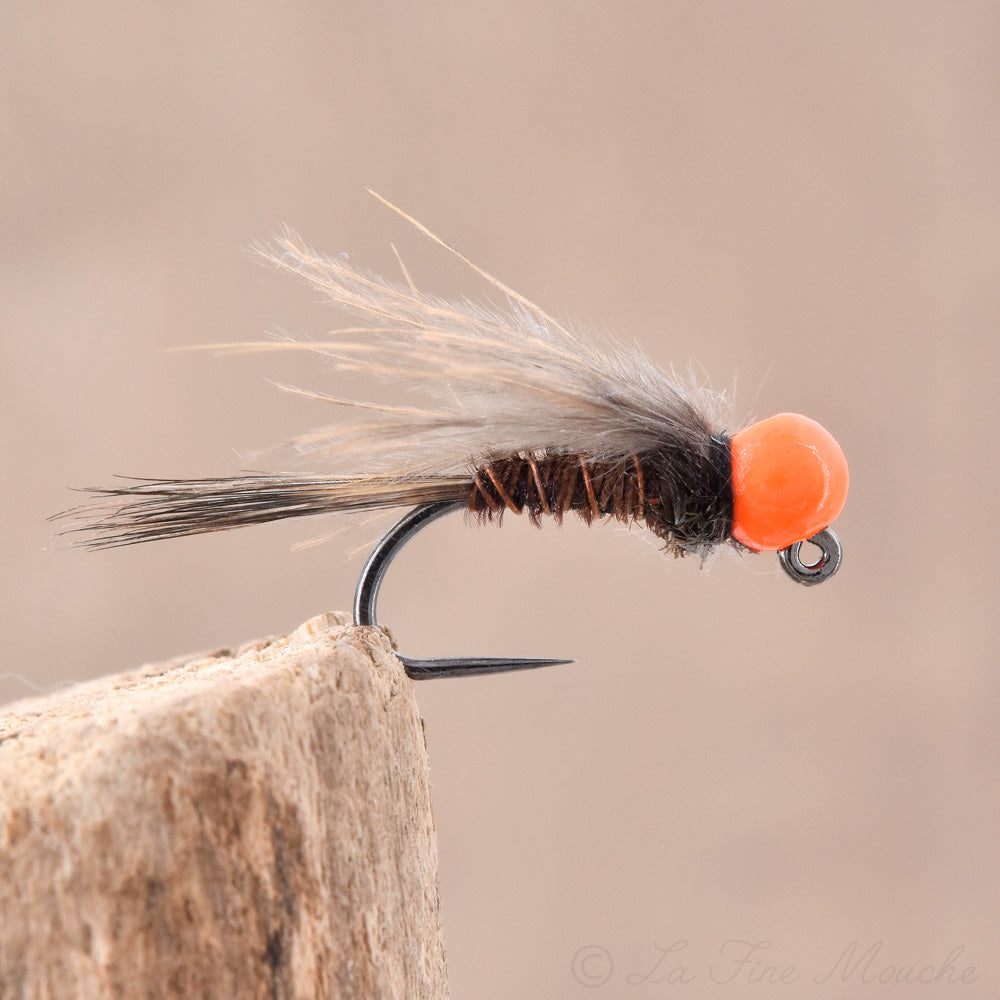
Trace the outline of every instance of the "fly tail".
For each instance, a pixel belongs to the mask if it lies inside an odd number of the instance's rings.
[[[75,535],[74,546],[93,550],[223,530],[285,519],[340,512],[361,512],[469,497],[473,484],[471,477],[430,476],[407,478],[401,476],[313,477],[247,474],[238,477],[183,480],[151,479],[128,479],[120,486],[84,489],[94,499],[55,516],[71,522],[63,534]]]

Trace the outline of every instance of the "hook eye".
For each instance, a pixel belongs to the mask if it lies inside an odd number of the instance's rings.
[[[799,541],[779,551],[779,560],[784,571],[795,581],[806,586],[812,586],[826,581],[836,573],[840,566],[842,555],[842,546],[835,532],[828,528],[817,533],[806,541],[820,549],[820,557],[816,562],[809,564],[803,562],[801,556],[801,547],[805,542]]]

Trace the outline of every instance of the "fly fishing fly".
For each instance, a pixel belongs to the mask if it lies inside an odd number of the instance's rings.
[[[480,268],[401,210],[375,195],[427,237],[463,262],[506,298],[503,308],[437,298],[416,289],[404,267],[400,283],[355,268],[344,255],[328,259],[307,248],[291,233],[256,251],[268,264],[301,277],[357,322],[316,341],[281,341],[221,346],[241,350],[314,351],[342,371],[396,379],[434,399],[431,408],[395,407],[294,390],[353,410],[355,422],[304,435],[296,444],[315,458],[353,458],[364,470],[354,475],[245,474],[223,478],[182,480],[150,479],[88,489],[94,500],[59,516],[76,518],[81,547],[100,549],[313,515],[404,507],[414,508],[383,537],[362,572],[355,599],[355,624],[375,624],[378,590],[391,559],[418,530],[449,511],[465,509],[479,522],[500,521],[505,513],[526,514],[533,524],[575,513],[588,523],[605,518],[646,526],[671,555],[704,554],[721,544],[755,552],[777,551],[784,571],[796,582],[809,585],[829,579],[840,565],[841,545],[830,527],[847,499],[848,471],[843,451],[828,431],[808,417],[786,412],[726,434],[721,395],[655,365],[638,347],[587,341]],[[414,678],[490,673],[563,662],[559,660],[466,658],[423,660],[400,657]],[[820,549],[817,562],[803,562],[800,546],[808,540]]]

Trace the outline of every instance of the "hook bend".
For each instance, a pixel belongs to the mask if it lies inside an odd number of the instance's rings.
[[[359,578],[354,601],[354,621],[356,625],[377,626],[377,602],[380,589],[389,565],[404,545],[420,530],[447,513],[467,507],[466,500],[444,500],[420,505],[407,513],[380,539],[368,559]],[[416,659],[397,653],[408,676],[414,679],[429,679],[439,677],[456,677],[497,673],[569,663],[573,660],[536,658],[487,658],[475,657]]]

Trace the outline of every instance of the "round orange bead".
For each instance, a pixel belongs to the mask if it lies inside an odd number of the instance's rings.
[[[753,550],[778,550],[808,538],[830,525],[843,508],[849,484],[848,466],[843,451],[830,433],[818,423],[800,414],[783,413],[751,425],[734,434],[731,439],[733,495],[733,537]]]

